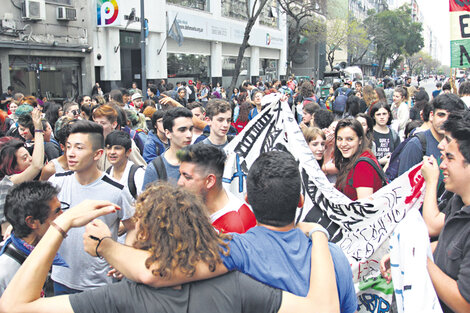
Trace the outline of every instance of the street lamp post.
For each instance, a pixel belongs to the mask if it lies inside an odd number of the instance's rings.
[[[146,100],[147,98],[147,91],[146,70],[146,53],[145,49],[146,47],[146,43],[145,32],[146,34],[145,21],[144,0],[140,0],[140,4],[141,16],[140,20],[141,22],[141,74],[143,99]]]

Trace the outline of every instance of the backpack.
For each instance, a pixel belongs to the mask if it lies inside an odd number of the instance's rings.
[[[136,164],[132,164],[131,168],[129,172],[128,179],[128,188],[131,194],[134,198],[135,200],[137,197],[137,190],[134,179],[137,169],[143,167]],[[110,174],[111,170],[112,167],[109,167],[106,171],[107,174]]]
[[[422,147],[422,155],[425,156],[426,154],[426,138],[424,132],[419,132],[411,136],[406,139],[398,145],[393,152],[390,158],[389,165],[385,173],[389,180],[391,181],[398,177],[398,173],[400,161],[400,154],[406,145],[412,138],[417,137],[419,140]]]
[[[339,88],[338,90],[338,94],[335,98],[332,107],[333,113],[342,115],[344,113],[349,93],[347,88]]]
[[[317,100],[315,95],[312,97],[308,97],[304,99],[302,103],[303,105],[304,106],[309,103],[317,103]]]
[[[159,180],[166,181],[167,181],[168,178],[167,173],[164,162],[163,163],[162,155],[157,156],[152,162],[159,177]]]
[[[348,185],[352,187],[353,187],[353,182],[354,172],[355,168],[358,163],[363,161],[366,162],[371,165],[378,174],[382,182],[382,186],[388,185],[389,181],[383,170],[373,159],[366,157],[360,157],[355,163],[353,168],[353,172],[351,177],[348,181]]]

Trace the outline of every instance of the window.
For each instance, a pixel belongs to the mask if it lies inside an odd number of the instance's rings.
[[[235,71],[235,66],[237,58],[238,57],[223,57],[222,70],[222,75],[225,77],[229,76],[233,76]],[[242,61],[240,71],[240,76],[248,76],[249,74],[249,70],[250,58],[245,57]]]
[[[270,59],[260,59],[259,62],[259,75],[263,77],[268,81],[271,81],[278,78],[277,72],[278,68],[278,60]]]
[[[248,18],[246,10],[246,1],[250,1],[248,0],[222,0],[222,15],[228,17],[232,17],[232,18],[245,20]]]
[[[167,3],[169,3],[183,6],[204,11],[208,11],[209,9],[208,0],[167,0]]]
[[[276,0],[268,0],[261,12],[259,21],[261,25],[264,25],[276,28],[278,27],[279,15],[279,11],[278,4]]]
[[[208,78],[210,60],[209,56],[198,55],[192,54],[182,54],[168,53],[167,62],[168,78],[177,77],[193,77],[196,79],[201,79],[203,80]]]

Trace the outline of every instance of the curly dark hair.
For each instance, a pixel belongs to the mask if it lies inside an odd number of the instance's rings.
[[[219,234],[210,223],[206,207],[201,200],[182,188],[164,183],[159,183],[148,188],[138,197],[134,219],[140,223],[134,248],[147,250],[152,254],[145,262],[147,269],[153,265],[152,274],[167,279],[171,278],[172,271],[179,270],[189,278],[195,273],[197,263],[201,261],[207,264],[210,271],[215,271],[217,265],[221,264],[220,252],[227,256],[229,251],[227,242],[231,237],[225,234]]]

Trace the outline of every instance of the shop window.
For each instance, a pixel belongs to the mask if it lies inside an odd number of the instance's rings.
[[[234,18],[237,19],[245,20],[249,17],[247,15],[246,4],[248,0],[222,0],[222,15],[228,17]]]
[[[278,78],[278,60],[270,59],[260,59],[259,74],[261,76],[267,80],[267,81],[271,81]]]
[[[169,3],[183,6],[204,11],[208,11],[209,9],[209,4],[208,0],[167,0],[167,3]]]
[[[268,0],[266,4],[262,10],[259,19],[259,21],[261,25],[277,28],[279,27],[278,23],[279,19],[279,11],[278,4],[277,0]]]
[[[190,77],[196,79],[207,80],[209,71],[210,58],[209,56],[190,54],[182,54],[168,53],[167,62],[168,78],[179,77]]]
[[[223,57],[222,70],[222,74],[224,77],[229,76],[233,76],[235,72],[235,69],[236,57]],[[240,76],[248,76],[250,71],[249,70],[250,58],[243,58],[240,70]]]

